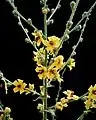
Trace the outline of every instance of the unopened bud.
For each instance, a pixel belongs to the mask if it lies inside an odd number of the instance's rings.
[[[18,25],[21,26],[21,22],[19,20]]]
[[[87,14],[87,12],[84,12],[82,15],[82,17],[85,17]]]
[[[54,22],[54,20],[52,19],[47,21],[47,25],[53,24]]]
[[[80,42],[83,42],[83,38],[80,38]]]
[[[28,43],[30,43],[30,40],[27,38],[25,38],[25,42]]]
[[[13,9],[12,14],[16,17],[18,17],[18,15],[15,9],[14,11]]]
[[[73,22],[72,21],[68,21],[66,25],[66,28],[70,29],[73,24]]]
[[[72,53],[72,57],[77,54],[76,53],[74,50]]]
[[[51,11],[52,14],[54,12],[54,8],[52,8]]]
[[[25,27],[25,32],[28,33],[28,29],[26,28]]]
[[[65,34],[64,37],[65,40],[68,40],[69,39],[69,35],[67,34]]]
[[[11,111],[12,110],[8,107],[5,107],[4,113],[5,112],[6,113],[10,113]]]
[[[72,48],[73,50],[76,49],[76,45],[75,44]]]
[[[29,17],[28,20],[27,19],[28,24],[32,25],[32,21]]]
[[[73,0],[70,4],[70,5],[72,11],[75,7],[76,4]]]
[[[47,14],[49,11],[49,9],[47,8],[42,8],[42,12],[43,14]]]
[[[43,5],[44,4],[44,0],[40,0],[40,4]]]
[[[66,28],[66,33],[69,34],[71,32],[67,29]]]
[[[0,78],[4,77],[3,76],[3,74],[0,70]]]
[[[60,3],[58,6],[58,9],[62,8],[61,7]]]
[[[76,31],[77,31],[81,30],[82,26],[80,25],[78,25],[75,30]]]

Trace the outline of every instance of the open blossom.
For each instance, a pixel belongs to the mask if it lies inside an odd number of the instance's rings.
[[[38,75],[39,79],[45,79],[47,74],[47,68],[44,66],[40,64],[38,64],[38,65],[35,70],[36,70],[37,73],[38,71]]]
[[[92,99],[96,99],[96,83],[93,87],[92,84],[89,89],[88,88],[89,93],[88,97]]]
[[[68,90],[63,92],[66,96],[67,94],[67,99],[72,100],[70,99],[77,100],[79,99],[79,96],[75,95],[74,96],[74,91]]]
[[[55,106],[57,110],[58,109],[62,111],[63,109],[63,104],[61,102],[57,102]]]
[[[71,71],[74,66],[75,68],[75,60],[72,58],[70,58],[68,62],[67,66],[70,70]]]
[[[88,96],[87,95],[84,103],[85,104],[85,108],[88,110],[92,108],[96,108],[96,84],[93,86],[91,85],[88,90],[89,91]]]
[[[42,31],[37,31],[31,34],[35,37],[35,40],[37,44],[37,46],[40,46],[43,40],[42,33]]]
[[[15,87],[13,90],[15,93],[20,91],[20,95],[21,94],[23,93],[25,88],[27,84],[22,82],[24,81],[22,80],[18,79],[14,81],[13,84]]]
[[[64,107],[68,107],[68,103],[67,105],[68,100],[64,98],[61,98],[60,102],[57,102],[55,106],[57,110],[58,109],[62,111]]]
[[[52,36],[48,37],[48,40],[44,40],[43,43],[46,47],[47,51],[51,53],[52,54],[53,54],[55,50],[59,47],[60,43],[60,38],[59,38],[55,36]]]
[[[57,73],[57,69],[52,67],[49,67],[48,70],[47,75],[48,79],[52,80],[55,76]]]
[[[55,58],[54,59],[54,63],[53,61],[52,66],[54,66],[58,69],[62,67],[64,64],[63,59],[64,61],[64,57],[61,55],[60,55]]]
[[[54,66],[50,66],[48,69],[47,76],[48,79],[53,80],[58,80],[56,81],[60,82],[64,80],[61,78],[60,79],[60,75],[58,71],[57,70],[59,69],[52,67]]]

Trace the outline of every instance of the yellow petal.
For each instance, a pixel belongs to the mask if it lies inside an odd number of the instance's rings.
[[[17,80],[16,79],[13,83],[13,85],[17,86],[18,84]]]
[[[13,89],[14,93],[15,93],[19,91],[18,87],[16,87]]]

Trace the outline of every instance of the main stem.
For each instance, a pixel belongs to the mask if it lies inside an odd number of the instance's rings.
[[[43,120],[47,120],[47,110],[46,112],[47,108],[47,79],[43,79],[44,93],[43,108],[44,106],[43,119]],[[46,24],[47,18],[47,14],[44,14],[44,33],[46,41],[47,39],[47,22]],[[45,48],[45,66],[47,69],[47,50]],[[46,10],[46,0],[44,0],[44,7]]]

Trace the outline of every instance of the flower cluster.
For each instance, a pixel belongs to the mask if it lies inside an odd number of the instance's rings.
[[[96,108],[96,84],[93,86],[91,85],[88,90],[89,92],[88,91],[88,96],[85,97],[86,101],[84,102],[85,104],[85,108],[88,110],[92,108]]]
[[[64,61],[64,57],[61,55],[58,56],[53,59],[51,58],[50,60],[50,55],[54,55],[56,50],[57,50],[59,46],[61,41],[59,40],[61,39],[55,36],[52,36],[48,37],[48,40],[45,40],[43,39],[41,34],[39,33],[41,32],[36,32],[38,33],[33,33],[34,37],[35,35],[35,40],[39,35],[39,41],[41,41],[40,43],[42,42],[44,46],[45,47],[41,47],[37,52],[33,52],[34,54],[34,60],[37,64],[36,69],[35,69],[38,74],[39,79],[46,79],[51,81],[54,80],[58,80],[60,82],[64,80],[60,78],[60,73],[59,75],[60,69],[61,68],[63,67],[65,63]],[[71,71],[73,66],[74,68],[75,66],[75,62],[73,58],[70,58],[67,64],[67,68],[68,66]],[[45,62],[45,48],[47,51],[47,69],[44,64]],[[37,42],[38,44],[38,41]]]
[[[11,109],[9,107],[5,107],[5,109],[1,112],[0,119],[1,120],[13,120],[13,117],[12,119],[10,115]]]
[[[68,97],[64,98],[66,97],[61,98],[59,102],[56,103],[56,109],[58,109],[62,111],[64,107],[68,107],[68,103],[72,100],[79,100],[79,96],[75,95],[74,96],[74,91],[69,90],[62,92]]]

